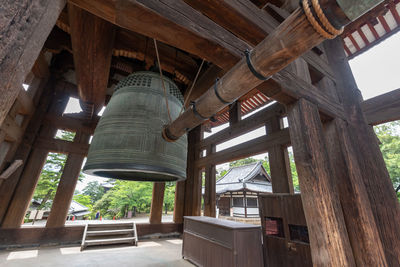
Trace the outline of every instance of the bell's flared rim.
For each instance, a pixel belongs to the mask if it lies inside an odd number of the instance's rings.
[[[86,164],[83,169],[83,173],[90,175],[116,179],[121,180],[139,181],[158,182],[176,182],[181,181],[186,179],[186,173],[183,173],[170,168],[159,166],[152,166],[143,164],[127,163],[104,163],[102,164]]]

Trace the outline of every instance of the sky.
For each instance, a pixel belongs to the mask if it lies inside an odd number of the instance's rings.
[[[400,33],[397,33],[373,48],[351,60],[349,62],[358,86],[362,93],[365,100],[390,91],[400,88]],[[218,145],[216,149],[220,151],[227,148],[258,137],[265,134],[265,129],[262,127],[251,132],[239,137]],[[105,182],[107,179],[86,175],[82,182],[78,182],[76,189],[80,191],[85,187],[88,182],[93,181]],[[78,99],[71,99],[67,106],[65,113],[75,113],[81,111]],[[205,132],[205,137],[209,136],[227,127],[227,124],[213,128],[211,134]],[[227,169],[230,165],[227,163],[225,164],[217,165],[217,170]],[[264,159],[267,153],[253,156],[258,159]],[[102,110],[99,115],[102,115]]]

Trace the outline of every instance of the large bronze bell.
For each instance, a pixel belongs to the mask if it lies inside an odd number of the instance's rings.
[[[159,182],[164,181],[177,181],[186,179],[187,136],[183,136],[175,142],[166,142],[161,135],[163,126],[168,123],[168,116],[162,83],[159,74],[151,72],[137,72],[120,81],[97,126],[90,146],[86,163],[83,169],[83,173],[116,179]],[[172,119],[177,118],[183,103],[183,97],[173,81],[164,77],[164,82],[167,93],[168,105]]]

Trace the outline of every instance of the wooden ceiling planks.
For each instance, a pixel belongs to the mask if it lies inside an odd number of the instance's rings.
[[[228,32],[204,16],[194,16],[191,13],[184,17],[179,11],[172,8],[166,8],[156,11],[151,9],[153,1],[144,1],[141,4],[136,1],[125,1],[119,0],[115,1],[107,0],[98,1],[94,2],[89,0],[70,0],[69,2],[86,10],[106,20],[123,28],[133,31],[151,38],[155,38],[160,41],[214,63],[223,69],[229,69],[238,61],[238,56],[233,56],[231,51],[224,46],[227,42],[232,43],[239,43],[233,40],[234,35]],[[218,31],[212,40],[205,37],[211,24]],[[219,36],[223,36],[231,39],[226,39],[222,40]],[[188,26],[179,25],[184,21]],[[195,22],[193,18],[199,19]],[[189,26],[193,28],[188,29]]]

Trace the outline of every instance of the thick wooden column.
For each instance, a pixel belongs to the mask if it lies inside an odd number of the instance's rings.
[[[49,216],[46,223],[46,227],[60,227],[64,226],[72,199],[82,166],[85,157],[86,156],[82,154],[70,153],[67,158],[59,184],[53,202]],[[87,144],[90,138],[90,134],[85,134],[77,132],[73,142],[78,143]]]
[[[24,167],[26,164],[30,152],[36,136],[39,130],[41,125],[47,109],[52,98],[51,92],[49,92],[53,90],[53,84],[50,80],[47,84],[44,90],[43,94],[40,95],[40,101],[36,110],[26,129],[23,137],[18,147],[14,156],[11,160],[23,160],[23,165],[6,180],[0,185],[0,226],[6,212],[15,189]]]
[[[162,213],[164,198],[165,186],[165,182],[155,182],[153,185],[152,199],[151,206],[149,222],[152,224],[157,224],[161,223],[162,219]]]
[[[230,105],[229,110],[229,122],[230,126],[231,126],[237,123],[241,120],[241,103],[238,101],[237,101]]]
[[[11,200],[8,207],[2,223],[2,228],[16,228],[20,227],[25,215],[27,209],[32,199],[36,185],[39,179],[41,171],[45,163],[47,157],[48,151],[45,149],[34,147],[30,153],[25,166],[19,179]],[[61,116],[67,104],[69,97],[63,93],[59,93],[54,96],[49,111],[49,113]],[[54,137],[58,129],[47,125],[41,127],[39,135],[43,137]]]
[[[341,40],[339,38],[324,43],[330,65],[338,78],[337,81],[337,88],[339,96],[342,101],[348,116],[348,128],[351,142],[353,142],[354,154],[360,167],[362,178],[364,182],[369,200],[385,253],[387,262],[389,266],[400,266],[400,219],[400,206],[398,201],[376,138],[372,128],[366,122],[360,106],[360,95],[342,46]]]
[[[0,37],[1,35],[0,46],[0,80],[0,126],[19,93],[26,76],[30,71],[59,15],[65,4],[66,0],[17,0],[15,1],[3,1],[0,13],[1,20]]]
[[[327,147],[338,192],[350,241],[357,266],[387,266],[385,255],[373,214],[361,173],[360,167],[357,161],[357,155],[350,138],[350,134],[346,122],[340,119],[335,120],[325,123],[324,128]]]
[[[272,188],[274,193],[293,193],[294,191],[289,159],[288,155],[287,148],[281,145],[273,145],[268,153],[272,183]],[[277,131],[281,131],[281,119],[278,115],[269,121],[266,126],[267,135]]]
[[[288,117],[290,134],[297,170],[299,177],[302,201],[307,223],[309,234],[312,258],[314,266],[355,266],[354,258],[347,233],[345,223],[339,201],[333,181],[335,179],[332,172],[327,152],[318,110],[316,106],[304,99],[300,99],[296,103],[289,107]]]
[[[184,207],[184,216],[200,216],[201,212],[201,190],[202,186],[201,179],[200,169],[196,166],[195,161],[199,158],[200,152],[196,147],[196,143],[200,141],[201,135],[201,126],[198,126],[192,130],[188,134],[188,144],[187,167],[187,178],[185,182],[185,191],[184,198],[185,196]]]
[[[205,182],[204,203],[204,216],[216,217],[216,169],[215,165],[211,164],[210,164],[206,166],[205,171]],[[207,156],[211,153],[215,153],[215,145],[211,145],[211,146],[207,148]]]
[[[173,221],[176,223],[183,223],[184,206],[185,196],[185,181],[181,181],[176,183],[175,196],[174,202]]]

